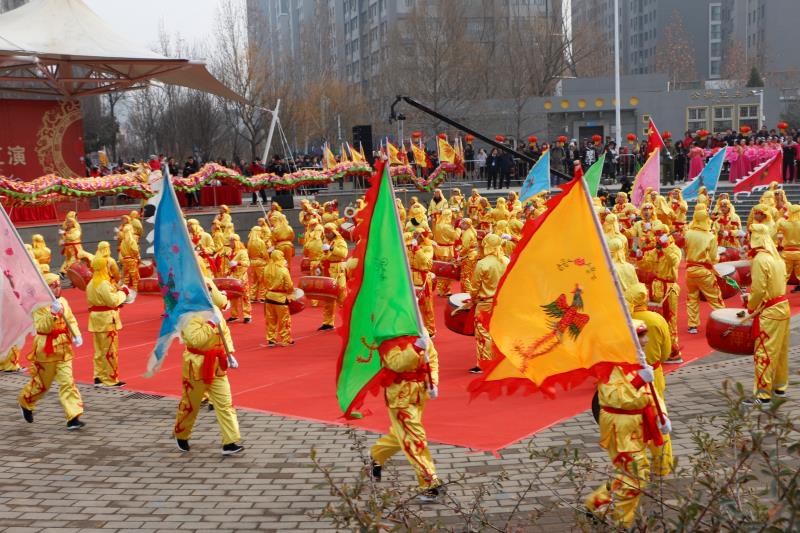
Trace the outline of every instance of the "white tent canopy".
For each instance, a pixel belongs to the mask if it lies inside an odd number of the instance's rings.
[[[141,87],[151,80],[196,89],[237,101],[244,101],[242,97],[231,90],[210,74],[203,62],[169,58],[142,47],[117,34],[109,25],[80,0],[33,0],[27,4],[0,15],[0,90],[34,94],[58,95],[69,98],[107,92],[128,90]]]

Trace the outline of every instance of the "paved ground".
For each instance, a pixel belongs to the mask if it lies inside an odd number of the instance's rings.
[[[250,411],[239,411],[246,454],[224,459],[219,454],[218,434],[211,412],[201,414],[190,455],[177,452],[170,435],[176,404],[175,399],[151,398],[124,390],[111,391],[80,387],[88,410],[84,418],[88,425],[82,432],[67,433],[54,390],[40,403],[34,426],[23,423],[17,410],[16,395],[27,376],[2,374],[0,378],[0,417],[4,422],[0,453],[0,531],[164,531],[210,529],[221,531],[252,530],[330,530],[331,524],[311,516],[334,498],[310,466],[309,451],[315,446],[322,461],[337,464],[336,478],[353,481],[361,465],[347,430]],[[559,471],[539,468],[530,459],[526,447],[558,445],[568,439],[582,443],[589,454],[605,465],[605,453],[597,445],[597,427],[587,412],[507,449],[500,458],[451,446],[433,445],[432,454],[444,479],[463,473],[471,478],[450,490],[454,500],[469,503],[478,484],[506,470],[508,477],[482,504],[500,526],[520,495],[535,481],[519,509],[523,512],[545,510],[542,521],[524,531],[568,531],[563,515],[548,510]],[[752,359],[718,354],[676,371],[668,377],[668,396],[675,432],[672,443],[677,457],[692,454],[693,446],[685,427],[694,418],[721,410],[724,402],[716,394],[723,379],[741,380],[749,388],[752,378]],[[386,469],[408,487],[414,484],[409,466],[400,458]],[[443,506],[428,506],[422,511],[432,518],[439,517],[463,531],[465,527]],[[791,349],[791,368],[800,366],[800,348]],[[580,497],[561,490],[562,497],[574,502]]]

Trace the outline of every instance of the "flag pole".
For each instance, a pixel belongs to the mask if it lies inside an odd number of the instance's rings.
[[[638,341],[638,336],[634,327],[622,290],[621,285],[612,261],[599,220],[595,212],[585,179],[582,176],[580,185],[589,211],[592,217],[593,225],[595,229],[596,235],[601,245],[604,259],[613,279],[618,302],[624,311],[627,325],[633,341],[637,349],[637,360],[642,367],[646,367],[647,364],[644,352]]]
[[[7,223],[12,230],[17,240],[29,261],[37,274],[39,281],[41,282],[51,299],[51,303],[56,303],[57,299],[48,285],[45,280],[38,265],[34,261],[33,257],[26,251],[24,242],[18,232],[16,228],[11,221],[4,207],[0,203],[0,210]],[[74,331],[72,327],[68,321],[65,321],[67,327],[70,331],[70,336],[73,338],[80,337],[79,332]]]

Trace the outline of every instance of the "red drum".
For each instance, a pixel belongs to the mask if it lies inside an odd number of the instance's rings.
[[[157,278],[141,278],[139,281],[137,290],[139,294],[161,294],[159,283]]]
[[[306,297],[315,300],[334,300],[338,298],[339,291],[334,278],[319,276],[304,276],[299,278],[298,284],[300,289],[304,291]]]
[[[474,335],[474,311],[471,309],[462,308],[466,301],[470,299],[469,293],[457,293],[450,296],[448,304],[444,311],[445,315],[445,323],[447,328],[459,334],[470,336]]]
[[[456,281],[460,280],[461,266],[453,262],[443,261],[433,261],[432,267],[431,271],[435,274],[437,278],[442,278]]]
[[[354,242],[354,236],[355,224],[352,222],[343,222],[339,228],[339,232],[344,239],[350,242]]]
[[[753,355],[755,350],[755,340],[752,335],[752,318],[742,322],[743,318],[737,317],[737,313],[745,310],[740,308],[726,308],[712,311],[707,324],[706,333],[707,342],[713,349],[727,353],[741,355]]]
[[[734,266],[729,263],[718,263],[714,268],[718,277],[718,285],[720,289],[722,298],[727,299],[736,296],[740,292],[724,280],[726,278],[732,278],[739,284],[739,279],[738,274]]]
[[[304,257],[303,257],[301,261],[301,266],[300,264],[301,271],[302,273],[306,273],[310,272],[311,268],[310,264],[311,262],[310,258]]]
[[[240,280],[233,278],[215,278],[214,282],[216,286],[220,291],[224,291],[229,299],[240,298],[242,297],[244,290],[243,284]]]
[[[304,310],[306,305],[304,292],[302,289],[296,288],[294,291],[294,299],[288,303],[289,313],[293,315],[298,313]]]
[[[792,272],[787,283],[787,284],[796,285],[800,285],[800,281],[796,275]]]
[[[84,292],[86,287],[91,280],[93,275],[91,268],[82,261],[77,261],[68,268],[66,274],[74,287]]]
[[[636,270],[637,276],[640,282],[646,285],[650,286],[655,279],[656,276],[654,272],[646,271],[637,268]]]
[[[676,231],[672,233],[672,236],[675,243],[678,247],[683,249],[685,246],[685,237],[683,233]]]
[[[719,263],[726,262],[736,261],[740,259],[740,254],[738,249],[731,247],[718,247]]]
[[[140,278],[149,278],[153,276],[155,271],[155,265],[151,260],[146,262],[141,262],[139,266],[139,274]]]
[[[732,261],[728,262],[730,264],[736,269],[738,276],[739,284],[744,287],[747,287],[751,285],[751,262],[748,260],[740,260],[736,261]]]

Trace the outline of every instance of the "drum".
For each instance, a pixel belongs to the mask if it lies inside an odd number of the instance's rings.
[[[300,289],[304,291],[306,297],[315,300],[334,300],[338,298],[339,291],[334,278],[319,276],[304,276],[299,278],[298,284]]]
[[[354,237],[355,223],[347,221],[341,224],[339,228],[339,232],[344,239],[350,242],[354,242]]]
[[[474,335],[474,308],[466,309],[460,309],[471,296],[467,293],[457,293],[450,296],[447,306],[444,311],[445,315],[445,323],[447,328],[459,334],[469,336]]]
[[[155,271],[155,265],[151,260],[146,262],[141,262],[139,266],[139,274],[140,278],[149,278],[153,276]]]
[[[456,281],[460,280],[461,266],[453,262],[445,261],[433,261],[431,271],[439,278],[454,280]]]
[[[655,302],[649,301],[647,307],[648,307],[648,311],[654,312],[662,315],[663,305],[657,302]]]
[[[142,294],[160,294],[161,292],[159,284],[157,278],[141,278],[138,283],[137,293]]]
[[[93,274],[91,268],[82,261],[77,261],[68,268],[66,274],[74,287],[85,292],[86,285],[91,281]]]
[[[309,273],[311,268],[310,262],[311,264],[311,262],[310,258],[304,257],[301,259],[300,270],[301,268],[301,273]]]
[[[640,282],[648,286],[649,287],[655,279],[656,276],[654,272],[646,271],[636,268],[637,277]]]
[[[676,231],[672,233],[672,236],[675,243],[679,248],[683,249],[685,246],[685,237],[683,233]]]
[[[725,262],[736,261],[740,259],[740,254],[738,248],[728,247],[718,247],[719,263]]]
[[[718,277],[718,284],[723,299],[727,299],[735,296],[740,293],[738,290],[725,281],[725,278],[731,278],[739,284],[739,279],[738,274],[734,266],[729,263],[718,263],[714,268]]]
[[[787,283],[787,284],[794,285],[800,285],[800,281],[796,275],[792,272]]]
[[[745,287],[749,287],[751,284],[751,262],[748,260],[739,260],[737,261],[731,261],[727,263],[731,264],[736,270],[738,275],[738,279],[740,286]]]
[[[706,338],[709,345],[716,350],[727,353],[741,355],[753,355],[755,348],[755,340],[752,335],[752,319],[748,319],[742,323],[742,318],[735,316],[739,312],[744,310],[740,308],[726,308],[712,311],[706,329]]]
[[[290,301],[288,305],[289,313],[293,315],[298,313],[304,310],[306,305],[304,292],[302,289],[296,288],[294,291],[294,299]]]
[[[233,278],[215,278],[214,282],[216,286],[220,291],[224,291],[229,299],[240,298],[242,297],[244,289],[242,282],[240,280]]]

